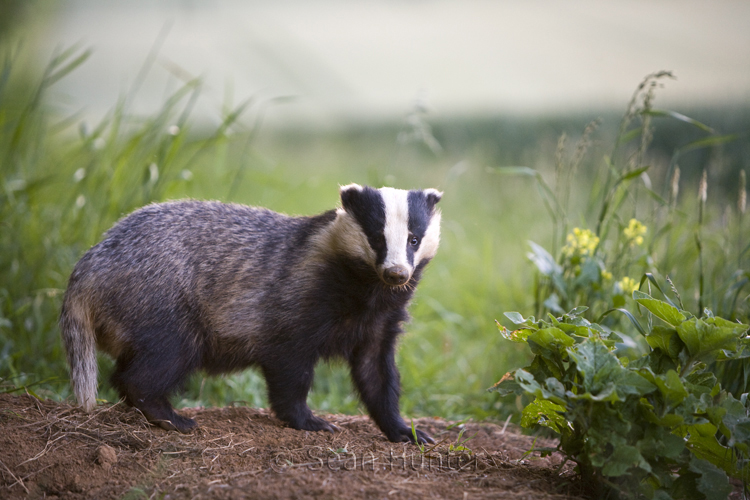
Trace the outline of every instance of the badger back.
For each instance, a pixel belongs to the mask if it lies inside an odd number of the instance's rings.
[[[432,189],[407,191],[385,187],[378,189],[351,184],[341,188],[342,207],[338,212],[337,223],[348,240],[346,247],[358,257],[372,265],[383,282],[391,286],[401,286],[407,284],[436,254],[440,236],[440,211],[435,206],[442,196],[442,192]]]

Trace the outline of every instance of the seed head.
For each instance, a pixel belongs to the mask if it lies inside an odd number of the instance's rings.
[[[673,172],[671,183],[671,198],[672,202],[676,204],[677,197],[679,192],[679,188],[680,170],[679,166],[676,166]]]
[[[707,170],[704,169],[699,185],[699,201],[705,205],[707,198]]]
[[[746,196],[747,198],[746,189],[746,175],[744,170],[740,170],[740,183],[738,201],[738,210],[740,214],[744,214],[746,210]]]

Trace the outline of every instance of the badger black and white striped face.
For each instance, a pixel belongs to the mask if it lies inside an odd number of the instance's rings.
[[[407,283],[420,263],[426,262],[433,258],[438,248],[440,232],[440,211],[435,208],[436,203],[441,199],[442,193],[434,189],[408,191],[384,187],[376,189],[353,184],[341,187],[341,198],[343,209],[339,214],[340,218],[350,216],[356,224],[347,224],[348,239],[352,245],[367,246],[367,248],[348,249],[373,265],[384,283],[393,286],[401,286]]]

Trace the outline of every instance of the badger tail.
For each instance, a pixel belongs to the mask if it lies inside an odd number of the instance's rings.
[[[88,307],[76,300],[66,296],[64,300],[59,323],[63,342],[65,348],[70,369],[71,384],[77,400],[86,412],[90,412],[94,407],[96,403],[98,370],[96,355],[96,342],[92,319]]]

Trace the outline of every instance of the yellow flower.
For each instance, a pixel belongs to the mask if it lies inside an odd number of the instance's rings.
[[[613,276],[612,273],[605,270],[601,271],[601,278],[604,280],[611,280]]]
[[[645,235],[647,231],[647,227],[645,226],[635,218],[632,218],[629,222],[628,226],[623,230],[623,234],[631,247],[634,246],[638,246],[642,244],[644,240],[643,235]]]
[[[600,240],[593,232],[587,229],[583,230],[576,227],[573,232],[568,234],[566,238],[566,244],[562,249],[563,256],[570,257],[578,256],[585,257],[593,254],[597,247]]]
[[[616,283],[625,295],[632,296],[633,291],[635,291],[638,287],[638,282],[629,277],[625,277],[620,281]]]

